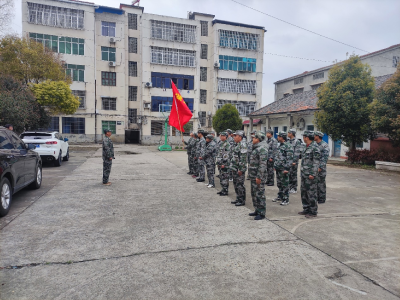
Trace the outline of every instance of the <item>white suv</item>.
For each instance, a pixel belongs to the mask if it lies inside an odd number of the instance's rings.
[[[69,160],[69,150],[68,139],[66,138],[63,139],[60,133],[56,132],[38,132],[28,131],[21,134],[21,138],[25,144],[31,144],[36,146],[35,152],[37,152],[41,157],[43,162],[46,161],[53,161],[55,166],[61,166],[62,160],[67,161]]]

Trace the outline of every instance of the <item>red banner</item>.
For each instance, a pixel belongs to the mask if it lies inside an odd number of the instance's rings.
[[[173,93],[173,101],[171,110],[169,118],[169,125],[174,127],[178,130],[182,132],[184,132],[183,126],[187,123],[189,122],[193,115],[189,108],[180,94],[174,83],[171,80],[171,84]]]

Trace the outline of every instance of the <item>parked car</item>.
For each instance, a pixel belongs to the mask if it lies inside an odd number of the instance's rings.
[[[26,144],[13,132],[4,127],[0,127],[0,195],[1,199],[0,212],[0,217],[7,215],[14,194],[27,186],[37,189],[41,188],[42,178],[42,161],[39,154],[34,151],[35,146]]]
[[[67,161],[69,160],[69,147],[67,138],[63,138],[59,132],[41,132],[27,131],[20,135],[21,139],[27,144],[36,146],[35,152],[37,152],[41,157],[43,161],[53,161],[55,166],[61,166],[62,160]]]

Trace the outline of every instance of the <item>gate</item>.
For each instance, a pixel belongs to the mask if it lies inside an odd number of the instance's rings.
[[[128,144],[139,144],[140,142],[140,130],[125,130],[125,143]]]

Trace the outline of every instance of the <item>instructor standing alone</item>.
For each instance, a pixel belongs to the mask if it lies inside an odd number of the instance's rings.
[[[103,150],[102,154],[103,160],[103,185],[107,185],[108,187],[112,183],[108,181],[111,170],[112,164],[112,159],[115,159],[114,154],[113,143],[110,137],[112,133],[111,130],[109,130],[105,129],[104,132],[105,136],[103,140]]]

